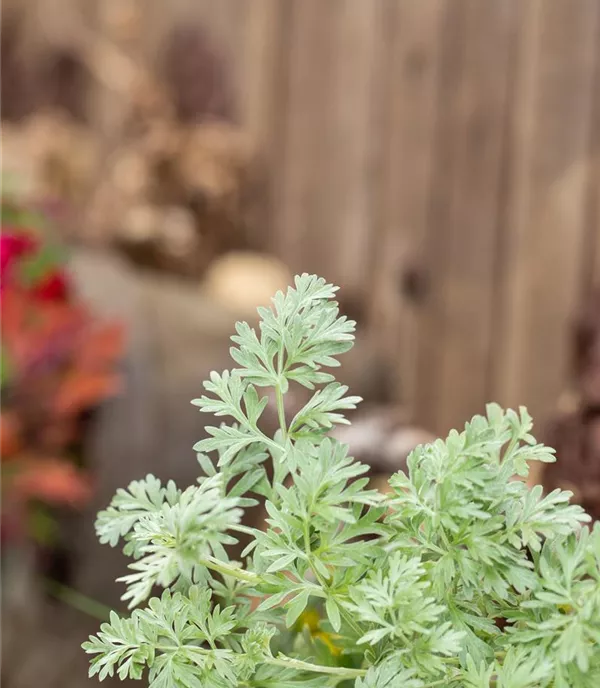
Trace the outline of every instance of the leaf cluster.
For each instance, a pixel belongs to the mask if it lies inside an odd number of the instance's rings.
[[[359,401],[327,371],[352,344],[354,323],[339,315],[332,286],[316,276],[301,275],[286,294],[277,293],[270,308],[260,309],[260,330],[238,323],[231,354],[238,368],[209,376],[203,396],[192,403],[226,421],[207,428],[209,436],[195,446],[203,473],[197,485],[183,490],[149,476],[118,492],[107,510],[98,515],[97,530],[101,541],[115,546],[121,538],[132,560],[123,597],[135,609],[128,619],[114,615],[84,647],[93,656],[91,674],[139,679],[146,669],[151,687],[233,688],[389,687],[552,688],[600,686],[600,528],[588,531],[589,517],[560,490],[544,496],[540,487],[529,490],[524,481],[531,461],[554,461],[553,451],[535,441],[526,409],[505,412],[495,404],[446,439],[415,449],[408,461],[408,472],[393,475],[386,496],[369,488],[365,467],[348,455],[347,448],[326,435]],[[286,418],[284,396],[297,383],[313,391],[311,399],[293,418]],[[277,402],[279,429],[272,438],[259,428],[270,387]],[[263,531],[242,524],[243,509],[264,500],[268,517]],[[241,532],[253,536],[240,561],[231,561],[228,551]],[[152,597],[157,586],[165,591]]]

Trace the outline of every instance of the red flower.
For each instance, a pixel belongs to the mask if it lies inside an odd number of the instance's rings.
[[[32,291],[33,296],[38,298],[43,301],[67,301],[69,298],[69,284],[64,274],[58,272],[54,272],[45,277],[37,284],[33,286]]]
[[[19,232],[7,231],[3,229],[0,239],[0,293],[4,293],[4,287],[13,283],[12,274],[15,263],[22,257],[27,255],[34,251],[36,247],[36,242],[31,236]]]
[[[3,275],[6,275],[6,271],[10,269],[16,259],[33,251],[36,247],[36,243],[31,237],[24,234],[16,234],[3,232],[0,238],[0,266]]]

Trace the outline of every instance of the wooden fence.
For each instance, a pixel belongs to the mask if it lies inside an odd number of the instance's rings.
[[[161,37],[177,22],[203,24],[230,67],[239,119],[264,155],[270,202],[263,226],[270,245],[296,271],[315,271],[337,282],[364,305],[373,339],[396,370],[398,393],[419,421],[438,431],[460,424],[492,399],[507,405],[527,404],[537,417],[546,417],[567,382],[569,322],[577,303],[600,274],[600,0],[171,0],[146,0],[143,4],[147,56],[157,55]]]
[[[370,313],[370,328],[397,371],[399,392],[418,420],[439,431],[460,424],[492,399],[508,405],[527,404],[541,419],[551,412],[568,379],[569,326],[576,304],[600,274],[600,6],[599,0],[222,0],[195,7],[225,46],[235,70],[242,119],[267,157],[273,201],[268,223],[272,244],[294,269],[316,271],[336,281],[363,300]]]

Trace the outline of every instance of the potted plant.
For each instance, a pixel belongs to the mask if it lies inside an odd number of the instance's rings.
[[[362,688],[486,688],[591,687],[600,685],[600,526],[591,531],[584,525],[590,519],[579,506],[569,504],[570,493],[556,490],[544,497],[540,486],[529,489],[524,481],[531,461],[553,462],[553,450],[536,442],[527,410],[505,411],[493,404],[459,431],[411,452],[407,473],[396,472],[385,495],[369,487],[366,467],[348,456],[346,447],[327,435],[334,425],[345,422],[343,412],[359,402],[324,369],[337,365],[337,357],[352,346],[354,323],[339,315],[332,286],[315,276],[301,275],[290,290],[275,295],[272,308],[258,309],[262,319],[259,331],[238,323],[231,355],[239,367],[222,373],[213,372],[204,386],[208,394],[193,402],[203,411],[231,419],[229,423],[207,428],[209,437],[195,445],[202,474],[197,485],[183,489],[149,476],[120,490],[95,524],[101,541],[114,546],[124,537],[126,553],[132,557],[123,597],[134,610],[128,619],[114,614],[83,647],[92,657],[90,675],[142,678],[146,670],[151,687],[272,688],[343,686]],[[257,425],[271,387],[277,400],[279,428],[273,437],[265,435]],[[308,403],[292,416],[285,411],[284,396],[298,383],[314,391]],[[264,530],[242,525],[242,512],[264,497],[268,516]],[[252,537],[241,562],[229,560],[228,550],[241,532]]]
[[[63,250],[50,240],[46,217],[10,201],[2,200],[1,273],[2,332],[1,338],[2,374],[1,378],[2,406],[0,415],[2,470],[2,537],[4,553],[14,551],[17,545],[27,541],[35,544],[37,563],[42,573],[68,584],[73,563],[66,528],[73,512],[87,502],[92,487],[84,465],[83,444],[91,414],[100,402],[116,391],[119,381],[115,366],[123,348],[123,333],[120,324],[97,322],[78,299],[68,277]]]

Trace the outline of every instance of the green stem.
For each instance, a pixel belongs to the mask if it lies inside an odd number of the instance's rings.
[[[310,545],[310,534],[309,530],[310,526],[308,521],[305,518],[303,525],[303,530],[304,546],[305,552],[308,562],[320,583],[323,584],[320,580],[318,572],[312,566],[311,561],[312,553]]]
[[[258,584],[261,580],[260,576],[237,566],[234,566],[218,560],[211,556],[207,556],[199,560],[199,563],[204,566],[225,576],[229,576],[248,583],[254,584]]]
[[[448,678],[444,678],[428,684],[423,688],[434,688],[435,686],[446,685],[447,685],[448,681]],[[455,679],[451,679],[449,680],[453,680]]]
[[[519,437],[513,437],[509,443],[505,451],[502,456],[501,463],[508,459],[512,457],[512,455],[516,448],[519,443]]]
[[[47,589],[55,598],[73,608],[101,621],[108,621],[110,617],[111,608],[108,607],[68,587],[51,580],[46,580]]]
[[[364,634],[363,632],[356,623],[349,612],[340,604],[338,607],[340,610],[342,616],[353,630],[356,635],[357,635],[357,639],[363,636]]]
[[[288,430],[285,415],[284,401],[280,381],[283,371],[284,344],[282,340],[278,354],[277,361],[277,367],[278,381],[275,388],[276,392],[276,400],[279,423],[283,438],[285,444]]]
[[[256,529],[242,524],[229,524],[229,529],[237,532],[241,532],[246,534],[254,536],[256,533]]]
[[[280,387],[279,382],[276,387],[276,399],[278,415],[279,423],[284,440],[287,435],[287,427],[286,423],[284,405],[283,394]]]
[[[326,594],[330,587],[328,582],[323,580],[316,568],[312,564],[312,559],[313,553],[310,546],[309,520],[305,519],[303,524],[305,551],[309,564],[321,588]],[[342,605],[339,605],[339,607],[341,614],[358,638],[362,637],[363,633],[350,614],[346,611]],[[309,514],[312,513],[313,506],[311,502],[309,510]]]
[[[294,670],[332,675],[341,678],[354,678],[366,675],[366,670],[362,669],[355,669],[343,667],[334,667],[314,664],[280,654],[276,657],[264,658],[264,663],[285,668],[296,669]],[[185,646],[186,650],[196,652],[205,656],[210,655],[214,652],[219,652],[215,648],[211,650],[195,646]],[[170,646],[160,645],[155,648],[163,652],[176,652],[182,648],[179,646]]]
[[[284,655],[280,655],[276,658],[268,659],[264,660],[267,664],[304,671],[334,675],[343,678],[354,678],[366,675],[366,670],[362,669],[355,669],[343,667],[333,667],[314,664],[297,659],[291,658]]]

